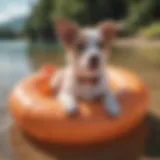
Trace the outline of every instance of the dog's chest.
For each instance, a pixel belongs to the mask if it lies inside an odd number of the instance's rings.
[[[73,95],[87,100],[91,100],[100,96],[103,95],[107,86],[106,81],[106,77],[103,76],[106,74],[101,74],[98,81],[95,83],[89,84],[88,81],[89,80],[85,81],[85,83],[77,81],[77,80],[74,73],[72,69],[69,68],[69,69],[66,68],[63,73],[62,79],[61,92],[64,92],[73,94]]]
[[[74,92],[76,95],[77,96],[84,99],[88,100],[93,99],[100,96],[104,93],[104,87],[100,80],[98,83],[94,84],[79,83],[75,83],[74,90]]]

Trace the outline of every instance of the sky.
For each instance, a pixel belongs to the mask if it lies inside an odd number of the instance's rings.
[[[25,17],[26,16],[30,14],[28,13],[30,13],[32,4],[37,3],[35,2],[39,0],[0,0],[0,22],[1,24],[11,20],[15,18],[21,17]]]

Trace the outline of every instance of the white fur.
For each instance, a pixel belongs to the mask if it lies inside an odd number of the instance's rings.
[[[56,77],[55,75],[51,81],[51,83],[52,87],[56,87],[60,81],[61,83],[62,81],[61,88],[58,94],[58,98],[64,103],[64,109],[69,113],[74,113],[77,109],[77,105],[76,98],[77,96],[82,98],[86,100],[91,100],[97,97],[97,96],[104,95],[104,106],[107,111],[113,116],[115,116],[119,114],[119,107],[117,102],[114,96],[110,91],[107,85],[107,80],[108,78],[106,73],[105,64],[106,59],[105,54],[101,53],[101,49],[97,47],[96,42],[100,39],[100,35],[98,31],[92,30],[83,30],[84,33],[87,38],[87,45],[83,53],[78,59],[79,60],[75,61],[73,53],[68,54],[68,64],[66,68],[57,72]],[[76,80],[75,76],[76,76],[75,72],[79,72],[81,75],[86,76],[99,76],[100,79],[98,84],[96,84],[92,86],[85,84],[79,84]],[[94,72],[89,70],[88,67],[89,59],[94,55],[95,55],[99,57],[100,61],[100,66]]]

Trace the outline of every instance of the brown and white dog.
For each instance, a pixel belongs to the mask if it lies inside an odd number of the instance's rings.
[[[110,23],[101,23],[98,27],[98,29],[84,29],[80,30],[76,24],[72,23],[67,20],[60,20],[56,22],[56,28],[59,39],[67,52],[66,57],[67,61],[67,65],[64,70],[59,70],[56,75],[52,78],[51,83],[52,87],[56,88],[61,81],[61,87],[57,96],[63,103],[65,111],[69,114],[74,114],[77,110],[77,97],[87,100],[91,100],[101,96],[103,96],[104,103],[104,107],[108,113],[109,112],[111,116],[117,116],[120,111],[119,106],[114,96],[109,89],[107,85],[107,80],[108,78],[106,72],[106,60],[108,53],[109,45],[115,36],[116,28],[114,24]]]

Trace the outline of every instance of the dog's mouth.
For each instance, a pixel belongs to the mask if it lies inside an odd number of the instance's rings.
[[[93,85],[99,82],[100,81],[100,77],[96,76],[98,77],[89,77],[85,76],[87,77],[83,76],[77,76],[76,79],[78,83],[84,84],[88,84]]]
[[[98,63],[100,62],[96,62],[94,63],[89,63],[88,68],[89,70],[94,71],[98,69],[100,64]]]

